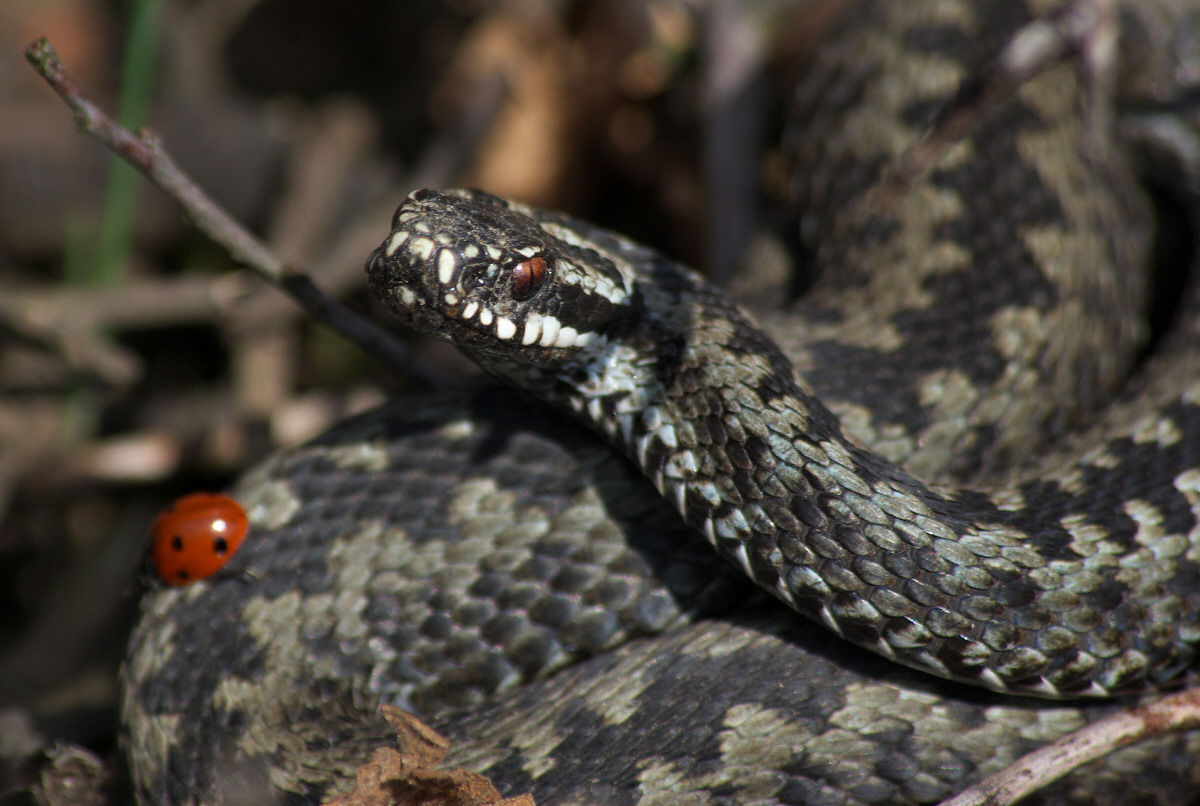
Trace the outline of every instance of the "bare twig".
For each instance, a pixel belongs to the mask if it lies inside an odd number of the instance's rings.
[[[56,356],[72,371],[86,378],[94,378],[106,386],[120,388],[135,382],[141,374],[141,363],[134,354],[105,336],[109,329],[133,329],[159,326],[168,323],[205,321],[230,310],[231,304],[249,292],[250,277],[243,273],[216,278],[178,278],[170,280],[131,280],[118,287],[87,287],[77,286],[7,289],[0,299],[0,328]]]
[[[195,226],[227,250],[231,256],[273,284],[289,292],[312,317],[351,339],[376,359],[395,371],[412,377],[428,386],[440,386],[437,374],[414,359],[409,349],[386,330],[322,294],[301,272],[286,267],[283,262],[202,191],[176,164],[152,132],[143,129],[139,137],[120,126],[88,98],[66,70],[54,48],[43,37],[28,46],[25,53],[27,59],[75,113],[78,128],[115,152],[179,202]]]
[[[1132,743],[1158,735],[1200,727],[1200,689],[1192,688],[1140,706],[1124,709],[1074,732],[1055,742],[1025,756],[1007,768],[944,802],[940,806],[1006,806],[1067,774],[1084,764]]]
[[[458,121],[439,136],[422,152],[410,174],[396,184],[403,187],[444,187],[451,184],[468,163],[495,122],[510,92],[503,74],[493,73],[479,83],[467,101],[461,105],[462,113]],[[379,221],[385,227],[395,208],[394,200],[384,199],[372,203],[356,217],[357,223],[342,227],[331,244],[309,262],[311,277],[318,278],[323,289],[335,296],[362,285],[363,273],[353,264],[378,244]],[[268,318],[286,315],[288,311],[280,306],[277,295],[254,300],[245,307],[249,316]]]
[[[229,312],[239,300],[260,285],[247,274],[238,273],[214,278],[133,279],[118,287],[82,287],[78,286],[21,288],[7,288],[0,300],[0,321],[22,334],[34,336],[58,331],[68,326],[94,328],[134,329],[158,327],[169,323],[206,321]]]

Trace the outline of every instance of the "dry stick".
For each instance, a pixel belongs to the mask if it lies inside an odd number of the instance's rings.
[[[479,82],[468,102],[464,104],[461,119],[429,144],[418,158],[412,172],[399,184],[417,188],[446,186],[464,171],[483,139],[490,131],[509,96],[508,84],[501,72],[497,71]],[[320,278],[323,287],[342,288],[356,284],[361,276],[361,269],[351,269],[356,257],[367,252],[378,243],[377,225],[365,223],[375,220],[389,220],[396,204],[383,208],[381,203],[373,203],[364,212],[359,223],[345,228],[315,262],[312,275]],[[279,298],[273,295],[252,301],[253,310],[265,317],[280,315]],[[353,271],[359,272],[358,277],[350,276]]]
[[[1070,734],[1055,742],[1025,756],[1007,768],[944,802],[940,806],[1006,806],[1065,775],[1084,764],[1132,743],[1158,735],[1200,727],[1200,689],[1192,688],[1143,705],[1124,709]]]
[[[261,277],[289,293],[313,317],[354,342],[374,358],[398,373],[408,375],[432,389],[442,385],[434,370],[419,364],[405,344],[381,327],[321,293],[306,275],[285,265],[267,248],[210,198],[183,172],[163,149],[157,135],[143,128],[140,138],[126,130],[88,99],[65,67],[47,39],[41,38],[26,48],[25,57],[75,113],[77,127],[110,149],[178,201],[195,226],[227,250],[236,261],[244,264]]]
[[[129,351],[100,336],[106,328],[135,329],[187,322],[205,322],[225,311],[231,301],[247,292],[252,281],[246,273],[215,278],[137,279],[126,281],[119,287],[6,288],[0,299],[0,335],[11,335],[40,350],[57,357],[72,371],[109,387],[122,388],[136,381],[141,371],[140,361]]]
[[[209,321],[227,310],[231,303],[259,285],[244,273],[213,278],[131,279],[119,287],[83,287],[79,286],[22,288],[7,287],[0,299],[0,320],[29,339],[54,333],[69,327],[96,329],[100,328],[133,329],[157,327],[172,323]]]
[[[136,381],[141,372],[141,362],[130,351],[99,338],[94,329],[77,326],[62,326],[55,330],[42,329],[32,325],[19,313],[13,314],[0,304],[0,337],[11,337],[32,348],[58,358],[66,368],[82,379],[97,382],[104,386],[120,388]]]

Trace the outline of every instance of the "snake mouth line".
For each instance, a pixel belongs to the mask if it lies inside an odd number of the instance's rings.
[[[434,332],[446,338],[493,339],[498,343],[532,349],[573,350],[604,342],[605,328],[630,301],[632,280],[615,265],[597,272],[595,250],[568,227],[552,221],[541,221],[535,226],[513,229],[510,221],[516,216],[529,216],[537,212],[481,192],[420,190],[412,193],[397,209],[389,237],[371,254],[366,267],[377,293],[398,316],[425,332]],[[561,313],[570,309],[570,321]]]
[[[425,289],[414,290],[413,285],[399,284],[392,287],[389,294],[382,298],[397,302],[390,309],[415,329],[428,333],[438,332],[448,325],[457,325],[478,331],[479,336],[527,347],[555,348],[562,349],[587,347],[601,338],[599,333],[579,330],[563,324],[558,317],[533,311],[509,316],[499,314],[479,300],[463,301],[458,291],[439,288],[441,304],[436,306],[425,301],[430,298]],[[382,261],[385,253],[382,247],[372,255],[368,265],[369,269]]]

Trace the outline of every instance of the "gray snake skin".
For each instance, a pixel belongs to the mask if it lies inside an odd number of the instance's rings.
[[[891,208],[873,207],[871,192],[882,172],[969,75],[969,68],[1031,18],[1019,3],[858,3],[817,61],[801,93],[797,142],[802,245],[819,274],[815,287],[793,309],[751,317],[688,269],[608,231],[472,191],[416,191],[397,211],[391,233],[366,264],[374,292],[410,327],[452,341],[493,374],[593,426],[654,484],[565,416],[514,393],[485,386],[464,395],[394,402],[252,472],[236,490],[254,524],[243,548],[220,575],[187,588],[148,594],[125,666],[124,717],[134,781],[143,803],[314,802],[347,784],[372,747],[389,741],[373,711],[382,700],[422,713],[456,741],[447,762],[487,773],[501,791],[551,803],[933,803],[1115,707],[1006,696],[1089,698],[1151,691],[1186,679],[1200,631],[1200,302],[1189,292],[1176,329],[1106,410],[1096,408],[1128,374],[1142,340],[1149,209],[1113,141],[1082,124],[1078,72],[1069,64],[1033,80]],[[1047,802],[1182,802],[1196,793],[1200,736],[1183,733],[1126,749],[1039,794]]]

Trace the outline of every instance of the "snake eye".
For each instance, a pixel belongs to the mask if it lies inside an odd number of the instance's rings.
[[[541,288],[545,281],[547,274],[547,268],[545,258],[538,256],[521,262],[515,265],[511,273],[511,294],[514,300],[523,301],[528,299]]]

